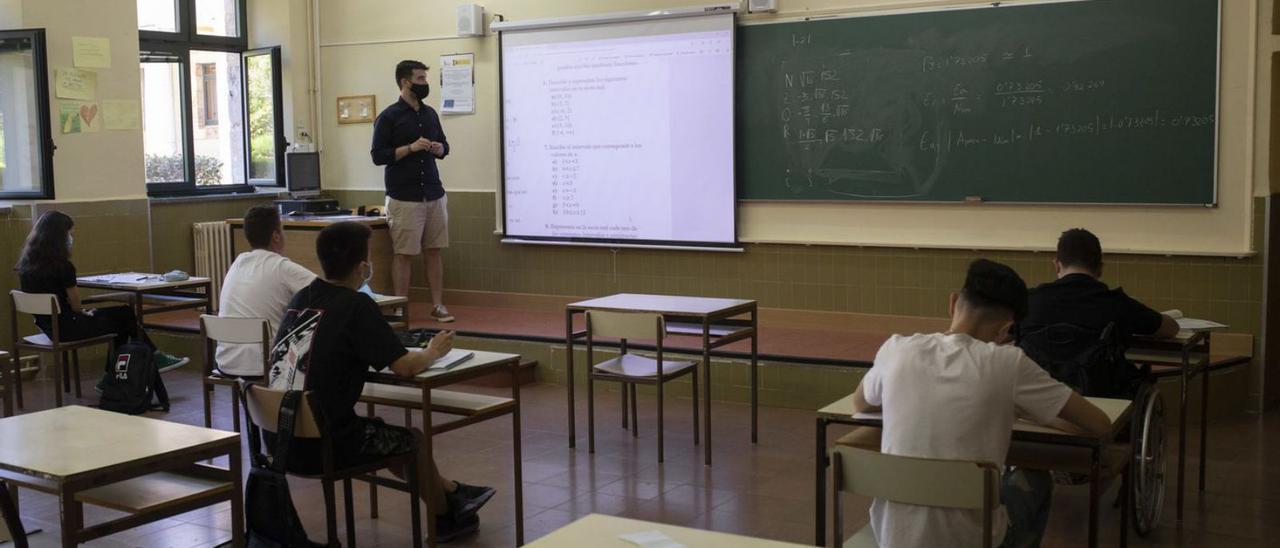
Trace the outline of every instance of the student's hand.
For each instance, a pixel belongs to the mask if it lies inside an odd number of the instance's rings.
[[[442,143],[438,142],[431,142],[430,147],[430,151],[433,155],[438,156],[443,155],[444,148]]]
[[[419,139],[409,145],[411,152],[417,152],[431,149],[434,143],[428,139],[419,137]]]
[[[454,335],[454,331],[445,331],[437,334],[431,339],[426,351],[431,356],[433,360],[437,359],[447,354],[453,347]]]

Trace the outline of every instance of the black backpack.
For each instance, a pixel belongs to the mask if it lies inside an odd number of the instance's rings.
[[[1050,374],[1054,379],[1067,385],[1085,396],[1096,397],[1131,398],[1137,386],[1149,373],[1149,369],[1137,367],[1125,357],[1124,348],[1115,332],[1115,323],[1108,324],[1101,332],[1071,324],[1059,323],[1020,333],[1018,344],[1028,356]]]
[[[250,419],[247,404],[245,408],[246,422],[249,426],[248,436],[250,451],[251,467],[245,489],[245,514],[247,525],[247,544],[249,548],[316,548],[324,546],[309,540],[293,504],[287,479],[286,472],[299,406],[307,404],[301,391],[287,391],[281,400],[273,457],[268,457],[262,450],[261,432]],[[246,389],[242,380],[241,391]]]
[[[154,360],[154,351],[147,345],[137,340],[131,340],[117,348],[100,384],[101,394],[99,407],[105,410],[134,415],[154,410],[168,412],[170,408],[168,395]]]

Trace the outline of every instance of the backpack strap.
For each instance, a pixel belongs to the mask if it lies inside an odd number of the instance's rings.
[[[287,467],[288,459],[294,435],[299,406],[302,401],[303,391],[291,390],[285,393],[281,401],[276,436],[276,442],[271,461],[270,469],[278,473],[285,473]]]
[[[170,400],[164,383],[158,370],[154,370],[152,377],[152,391],[158,403],[150,405],[152,411],[157,411],[170,412]]]

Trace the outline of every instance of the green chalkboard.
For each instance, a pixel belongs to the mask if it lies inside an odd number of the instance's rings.
[[[748,200],[961,201],[976,197],[986,202],[1160,204],[1213,204],[1216,200],[1216,150],[1219,5],[1216,0],[1081,0],[743,25],[738,32],[737,98],[739,198]]]

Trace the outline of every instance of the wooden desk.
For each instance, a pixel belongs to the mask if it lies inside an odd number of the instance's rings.
[[[281,254],[315,273],[319,274],[323,272],[316,255],[315,246],[315,238],[322,229],[337,222],[352,221],[367,224],[373,231],[369,244],[370,256],[374,266],[374,276],[370,283],[371,288],[377,293],[390,293],[394,290],[391,282],[392,262],[392,244],[386,217],[334,216],[320,216],[318,217],[282,217],[282,225],[286,236],[284,249]],[[232,235],[232,258],[251,249],[243,231],[243,219],[227,219]]]
[[[619,539],[617,535],[650,531],[659,531],[676,542],[691,548],[791,548],[803,545],[670,525],[646,521],[594,514],[589,514],[529,544],[529,548],[574,548],[581,547],[616,548],[635,548],[635,544]]]
[[[142,417],[125,415],[81,406],[69,406],[0,419],[0,480],[58,496],[61,504],[61,546],[68,547],[223,501],[231,501],[233,545],[244,546],[240,438],[238,434]],[[82,519],[84,502],[129,512],[128,516],[86,527]],[[221,456],[229,457],[230,469],[216,468],[199,462]]]
[[[1018,419],[1014,424],[1012,436],[1011,454],[1019,443],[1056,445],[1088,448],[1090,455],[1088,466],[1090,473],[1089,546],[1097,546],[1098,499],[1101,495],[1101,451],[1106,441],[1086,435],[1075,434]],[[815,495],[815,544],[825,547],[826,489],[825,470],[830,463],[827,453],[826,428],[833,423],[862,426],[881,427],[882,423],[879,413],[854,415],[853,395],[851,394],[817,411]],[[1088,398],[1090,402],[1099,407],[1111,421],[1112,431],[1106,439],[1113,441],[1128,424],[1132,408],[1130,400],[1102,398]],[[1123,506],[1121,510],[1121,546],[1127,545],[1127,526],[1129,477],[1126,466],[1124,477]],[[1035,463],[1020,463],[1013,464],[1035,468]]]
[[[508,414],[512,417],[516,544],[522,546],[524,537],[520,411],[519,355],[474,350],[474,357],[447,370],[427,371],[407,380],[389,371],[370,373],[361,401],[369,405],[372,415],[372,405],[387,405],[406,409],[406,422],[408,427],[410,409],[423,410],[426,457],[433,460],[433,436]],[[438,405],[432,402],[433,390],[491,374],[504,369],[512,374],[511,399],[466,409],[459,405]],[[428,501],[427,505],[428,527],[428,547],[435,547],[437,538],[435,512]],[[436,425],[431,419],[432,413],[425,410],[464,416],[458,419]]]
[[[704,464],[710,466],[712,459],[711,406],[711,357],[713,349],[749,338],[751,342],[750,361],[751,408],[751,442],[758,442],[758,308],[756,300],[748,300],[636,294],[617,294],[610,296],[572,303],[566,306],[566,344],[567,350],[569,446],[573,448],[576,444],[574,408],[574,384],[573,341],[586,335],[586,330],[574,332],[574,316],[591,310],[661,314],[667,320],[667,333],[700,334],[703,367],[704,433]],[[744,315],[749,315],[749,319],[737,319]]]
[[[139,325],[143,324],[144,315],[180,310],[203,308],[205,313],[212,313],[211,292],[211,279],[206,277],[191,277],[187,280],[174,282],[163,281],[158,274],[140,273],[114,273],[77,277],[77,286],[82,288],[111,291],[111,293],[88,296],[83,301],[87,304],[97,302],[123,302],[132,305]]]
[[[1205,490],[1206,476],[1209,389],[1211,358],[1211,331],[1182,331],[1170,339],[1160,339],[1152,337],[1134,337],[1125,356],[1135,363],[1142,364],[1177,365],[1180,382],[1179,413],[1179,434],[1177,472],[1176,518],[1180,525],[1183,518],[1184,505],[1187,413],[1189,382],[1198,375],[1202,378],[1201,405],[1199,479],[1199,490],[1202,494]]]
[[[408,329],[410,319],[409,312],[409,297],[379,294],[373,299],[382,312],[384,317],[392,327],[393,329],[400,330]]]

